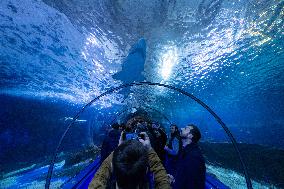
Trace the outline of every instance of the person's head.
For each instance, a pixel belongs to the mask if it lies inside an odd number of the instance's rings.
[[[170,126],[170,129],[171,135],[178,135],[179,133],[179,131],[177,125],[173,124]]]
[[[157,122],[152,122],[152,127],[153,129],[157,129],[160,128],[160,124]]]
[[[181,130],[180,135],[183,140],[186,140],[190,143],[188,144],[193,143],[197,143],[201,137],[201,134],[198,128],[198,127],[193,124],[190,124],[186,126],[187,127],[181,128]]]
[[[138,122],[136,125],[136,130],[134,131],[140,133],[141,132],[145,132],[147,129],[147,123],[145,122]]]
[[[118,130],[120,126],[118,123],[115,123],[111,125],[112,129],[114,129]]]
[[[123,123],[122,122],[119,126],[119,130],[121,131],[125,130],[125,124]]]
[[[125,126],[125,131],[128,132],[132,132],[133,131],[133,127],[132,126],[128,124],[128,125]]]
[[[112,162],[113,166],[113,169],[119,189],[133,189],[140,188],[138,189],[144,188],[147,180],[146,177],[148,169],[148,163],[147,148],[142,145],[139,141],[134,140],[130,140],[124,142],[116,148],[113,154],[113,158]]]

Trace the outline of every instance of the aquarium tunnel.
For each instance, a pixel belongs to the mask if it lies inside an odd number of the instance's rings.
[[[82,184],[99,166],[102,144],[112,125],[117,123],[122,125],[135,116],[143,117],[146,121],[158,123],[166,134],[170,135],[170,124],[176,124],[180,129],[191,123],[199,128],[202,136],[199,145],[206,162],[206,182],[215,184],[216,188],[268,188],[284,188],[284,32],[284,0],[278,0],[124,0],[1,0],[0,5],[0,170],[0,189],[13,188],[84,188]]]

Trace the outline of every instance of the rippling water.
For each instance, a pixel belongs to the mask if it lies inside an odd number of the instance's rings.
[[[147,57],[145,65],[144,74],[148,81],[166,83],[185,89],[202,99],[217,110],[224,118],[228,109],[236,115],[246,109],[247,114],[251,114],[250,120],[277,118],[278,122],[283,122],[284,106],[280,102],[284,100],[283,93],[283,74],[284,69],[283,58],[283,13],[283,1],[237,1],[207,0],[189,2],[185,1],[113,1],[109,0],[101,1],[66,1],[46,0],[42,1],[28,0],[11,1],[1,1],[0,7],[1,27],[0,49],[1,65],[1,93],[12,95],[25,96],[45,99],[49,97],[62,99],[77,103],[84,103],[111,87],[122,83],[113,79],[112,75],[121,70],[121,65],[130,48],[139,38],[144,37],[147,43]],[[126,102],[133,104],[146,104],[174,113],[166,108],[170,106],[179,107],[174,102],[178,98],[168,91],[158,89],[146,90],[148,96],[140,99],[139,95]],[[110,96],[100,103],[102,107],[107,107],[113,104],[120,104],[124,96],[115,94]],[[155,102],[160,99],[160,104]],[[180,97],[183,101],[186,97]]]
[[[123,81],[115,80],[111,77],[122,69],[122,62],[127,55],[131,46],[141,38],[145,39],[147,44],[146,61],[143,74],[147,81],[169,84],[186,90],[204,101],[224,120],[240,142],[261,144],[284,148],[283,130],[284,112],[284,0],[198,0],[194,1],[180,0],[88,0],[81,1],[56,0],[1,0],[0,5],[0,95],[19,96],[49,102],[57,100],[80,105],[85,103],[110,88],[120,85]],[[132,94],[125,98],[122,92],[108,95],[99,102],[97,108],[110,114],[121,111],[123,105],[136,107],[143,106],[151,107],[161,111],[172,120],[180,125],[191,122],[203,125],[206,130],[205,138],[209,140],[223,139],[215,122],[201,107],[192,102],[186,97],[164,88],[139,86],[131,88]]]

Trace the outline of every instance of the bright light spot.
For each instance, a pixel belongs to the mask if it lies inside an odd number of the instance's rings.
[[[173,67],[178,63],[178,51],[176,47],[171,47],[167,52],[162,55],[161,61],[162,63],[161,74],[164,80],[168,79],[170,76],[172,72]]]
[[[82,55],[85,60],[87,59],[87,57],[85,53],[86,52],[82,52]]]
[[[225,30],[227,40],[232,41],[233,39],[233,33],[232,28],[229,28]]]
[[[255,44],[256,46],[260,46],[263,45],[263,44],[268,42],[272,40],[272,38],[267,35],[266,35],[263,33],[259,31],[254,31],[251,29],[247,31],[249,32],[248,33],[252,36],[261,37],[261,40],[258,40]]]
[[[131,111],[131,113],[135,113],[137,111],[136,108],[132,108]]]
[[[91,36],[87,37],[86,41],[86,45],[90,45],[88,44],[95,45],[99,45],[99,44],[94,34],[90,33],[90,35]]]

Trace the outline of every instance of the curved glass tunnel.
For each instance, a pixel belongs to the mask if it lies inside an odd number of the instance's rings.
[[[39,0],[2,0],[0,4],[0,177],[0,188],[27,188],[44,187],[49,166],[61,136],[83,106],[110,88],[137,81],[147,81],[174,86],[192,94],[207,104],[226,124],[236,139],[251,178],[253,188],[283,188],[284,172],[284,84],[284,26],[284,1],[271,0],[267,1],[251,0],[247,1],[199,0],[161,1],[139,0],[131,1],[97,0],[73,1]],[[222,128],[206,110],[191,99],[175,91],[163,87],[142,85],[120,90],[105,96],[86,109],[75,122],[66,135],[58,152],[51,179],[51,188],[59,188],[91,163],[100,153],[101,144],[106,131],[113,122],[124,123],[130,114],[136,111],[146,112],[151,120],[160,122],[168,133],[169,123],[176,123],[180,128],[191,122],[199,127],[202,133],[201,147],[206,159],[207,171],[231,188],[247,188],[242,167],[233,146]],[[140,54],[135,55],[137,48]]]

